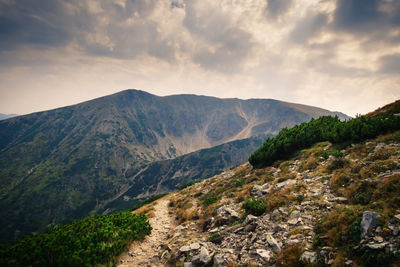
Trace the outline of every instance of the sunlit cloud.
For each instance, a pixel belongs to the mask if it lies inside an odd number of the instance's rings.
[[[130,88],[136,88],[160,95],[188,93],[226,97],[253,98],[271,98],[313,105],[344,112],[350,115],[366,112],[400,98],[400,18],[400,5],[398,1],[382,0],[311,0],[307,1],[283,0],[228,1],[194,0],[121,0],[117,1],[95,0],[84,1],[70,0],[42,0],[38,1],[20,0],[0,0],[0,112],[22,114],[76,103]]]

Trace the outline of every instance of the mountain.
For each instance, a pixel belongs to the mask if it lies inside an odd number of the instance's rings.
[[[247,163],[214,176],[184,187],[132,211],[92,217],[61,226],[53,227],[46,233],[26,237],[9,244],[0,244],[0,266],[39,266],[116,265],[120,267],[137,266],[343,266],[378,266],[387,267],[400,265],[400,120],[397,110],[400,106],[399,102],[379,111],[344,122],[333,118],[323,117],[280,132],[265,142],[261,148],[268,150],[269,146],[288,146],[290,154],[273,160],[263,157],[264,165]],[[191,176],[181,171],[195,159],[201,166],[198,170],[218,166],[229,150],[236,150],[249,142],[245,139],[181,156],[175,159],[152,163],[142,172],[145,178],[153,175],[173,176],[178,179]],[[163,185],[163,178],[153,179],[148,185]],[[141,242],[133,241],[149,233],[151,228],[151,235]],[[329,140],[336,131],[341,138]],[[304,137],[313,138],[306,146]],[[309,135],[320,132],[328,135]]]
[[[105,205],[116,199],[133,187],[136,177],[152,162],[171,159],[198,150],[257,135],[275,134],[284,127],[289,127],[316,117],[329,114],[347,118],[344,114],[331,112],[321,109],[267,99],[220,99],[212,97],[191,95],[177,95],[161,97],[137,90],[127,90],[116,94],[96,99],[72,106],[16,117],[0,122],[0,239],[10,239],[17,233],[27,233],[45,229],[48,224],[63,222],[81,217],[103,209]]]
[[[0,120],[3,120],[14,117],[19,116],[18,114],[6,114],[0,113]]]
[[[260,136],[234,141],[210,148],[197,151],[169,160],[159,161],[151,163],[138,173],[133,180],[132,184],[129,189],[116,199],[107,204],[101,211],[109,212],[122,210],[130,208],[139,201],[155,194],[160,194],[172,191],[178,188],[213,176],[231,168],[246,162],[251,153],[259,147],[265,139]]]

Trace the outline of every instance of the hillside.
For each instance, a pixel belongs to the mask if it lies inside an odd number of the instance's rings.
[[[133,242],[127,251],[118,257],[119,266],[318,266],[398,266],[400,262],[400,118],[389,111],[365,118],[359,117],[349,122],[341,122],[335,119],[327,121],[341,126],[347,135],[365,127],[369,129],[353,143],[320,141],[301,149],[304,140],[301,135],[294,135],[298,130],[318,125],[317,131],[325,128],[326,118],[322,117],[319,124],[314,121],[282,131],[275,137],[268,139],[261,148],[266,148],[284,135],[286,141],[292,145],[292,154],[259,168],[247,163],[171,193],[151,203],[134,210],[132,214],[146,214],[152,227],[151,234],[142,242]],[[26,238],[1,249],[6,265],[25,264],[32,254],[29,249],[26,258],[14,253],[17,249],[30,248],[30,239]],[[100,236],[97,243],[104,244],[101,230],[93,229],[93,236]],[[364,126],[351,131],[346,130],[347,124]],[[50,240],[46,234],[35,236],[40,241]],[[63,233],[64,225],[59,232],[68,241],[69,236]],[[91,219],[83,219],[79,224]],[[140,222],[146,224],[142,217]],[[110,219],[106,217],[93,217]]]
[[[3,120],[18,116],[20,115],[16,114],[6,114],[0,113],[0,120]]]
[[[27,115],[0,121],[0,239],[10,239],[18,235],[45,229],[48,224],[64,222],[103,210],[104,206],[120,197],[137,183],[136,178],[151,162],[171,159],[201,149],[213,147],[224,143],[257,135],[276,134],[282,127],[289,127],[308,120],[313,116],[336,114],[322,109],[301,106],[301,110],[294,108],[300,105],[265,99],[239,100],[190,95],[180,95],[161,97],[137,90],[129,90],[72,106]],[[224,163],[212,173],[225,167],[229,168],[239,160]],[[146,187],[144,192],[138,191],[128,198],[150,193]],[[205,176],[193,174],[186,177],[196,179]],[[343,119],[347,116],[339,114]]]
[[[119,266],[141,266],[146,263],[155,266],[197,265],[234,266],[398,266],[400,262],[400,130],[393,130],[374,138],[364,138],[353,144],[320,142],[299,151],[286,160],[279,160],[262,168],[254,168],[248,163],[186,188],[165,197],[162,201],[169,200],[170,215],[175,219],[175,225],[164,239],[152,243],[153,248],[162,243],[161,249],[153,250],[132,246],[127,254],[122,255]],[[152,203],[136,212],[157,212],[159,204]],[[388,121],[390,117],[379,117],[379,120]],[[389,131],[381,127],[382,132]],[[399,122],[396,127],[400,128]]]

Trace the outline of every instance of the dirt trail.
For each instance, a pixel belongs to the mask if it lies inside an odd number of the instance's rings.
[[[118,266],[124,267],[127,266],[165,266],[160,260],[161,245],[163,245],[167,239],[169,231],[173,228],[173,216],[169,214],[168,207],[169,199],[160,199],[154,206],[154,217],[149,219],[149,221],[152,227],[151,235],[147,236],[144,241],[140,242],[135,242],[131,244],[129,250],[121,256],[119,262]]]

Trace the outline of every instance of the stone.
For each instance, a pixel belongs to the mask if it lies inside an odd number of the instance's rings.
[[[190,245],[190,249],[192,250],[196,250],[200,249],[200,244],[196,242],[197,243],[193,243]]]
[[[259,197],[268,193],[269,186],[266,182],[266,184],[260,185],[254,185],[251,191],[251,194],[256,197]]]
[[[371,243],[371,242],[367,244],[366,247],[367,247],[374,250],[379,250],[385,248],[388,244],[388,242],[378,243]]]
[[[400,214],[396,214],[395,216],[394,214],[394,218],[399,222],[400,222]]]
[[[227,206],[223,206],[217,209],[217,214],[218,214],[224,217],[232,217],[237,218],[239,217],[238,213],[234,210],[230,208]]]
[[[336,197],[332,199],[333,201],[343,203],[347,203],[348,201],[348,199],[344,197]]]
[[[299,218],[301,214],[300,213],[300,212],[296,210],[292,212],[291,211],[290,218]]]
[[[200,256],[199,254],[200,258],[199,259],[200,263],[205,264],[209,263],[211,259],[211,258],[208,251],[205,247],[201,247],[200,252]]]
[[[190,246],[185,246],[187,245],[183,246],[179,249],[179,251],[185,253],[183,252],[187,252],[191,250]]]
[[[289,221],[287,223],[291,225],[297,225],[299,221],[299,219],[298,218],[294,218],[294,219],[287,220]]]
[[[222,255],[217,254],[217,255],[214,256],[214,260],[213,261],[214,265],[216,265],[218,267],[223,266],[224,263],[224,259]]]
[[[272,249],[280,251],[278,250],[281,250],[281,248],[277,241],[275,240],[273,236],[268,234],[266,239],[268,243],[271,247]]]
[[[250,223],[256,222],[258,218],[256,216],[250,214],[248,215],[247,216],[245,220],[244,223],[246,225]]]
[[[192,262],[184,262],[184,267],[193,267],[193,266]]]
[[[310,251],[306,251],[301,255],[300,259],[301,261],[311,263],[316,263],[316,259],[317,257],[316,252]]]
[[[353,261],[351,260],[346,260],[345,262],[345,266],[352,266],[353,265]]]
[[[363,238],[368,234],[378,225],[381,215],[378,213],[369,211],[365,211],[363,214],[362,219],[360,226],[362,231],[361,236],[361,238]]]
[[[257,249],[256,252],[259,256],[263,258],[267,261],[269,261],[271,259],[272,255],[273,255],[271,251],[268,251],[264,249]]]
[[[294,180],[288,179],[288,180],[281,182],[277,184],[276,185],[277,188],[280,189],[285,188],[296,183],[296,181]]]

